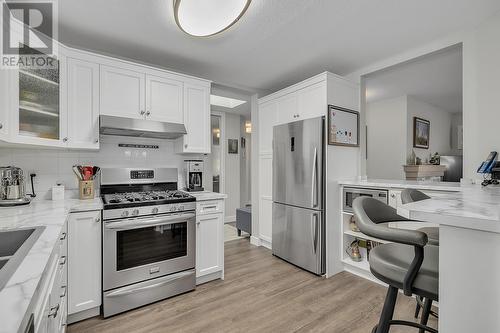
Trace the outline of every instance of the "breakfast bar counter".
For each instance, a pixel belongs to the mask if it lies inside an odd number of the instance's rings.
[[[439,272],[439,332],[443,333],[460,332],[500,332],[500,188],[496,187],[482,188],[478,186],[461,187],[461,191],[421,201],[399,206],[397,210],[399,214],[411,219],[439,224],[440,229]]]

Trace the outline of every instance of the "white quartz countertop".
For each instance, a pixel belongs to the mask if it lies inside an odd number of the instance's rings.
[[[463,186],[459,183],[451,182],[439,182],[423,181],[401,180],[372,179],[371,179],[365,180],[343,180],[339,181],[340,186],[341,185],[357,187],[392,188],[410,188],[426,190],[449,191],[457,192],[458,191],[463,191],[461,190],[467,186]]]
[[[202,191],[198,192],[185,192],[195,197],[197,201],[204,201],[213,200],[226,199],[227,195],[225,194],[208,191]]]
[[[0,230],[44,226],[45,228],[42,233],[5,286],[0,292],[0,333],[7,333],[17,332],[25,317],[38,287],[60,233],[69,213],[74,212],[98,210],[102,210],[102,203],[100,198],[89,200],[66,199],[61,201],[44,200],[36,198],[29,205],[14,207],[0,208]]]
[[[500,233],[500,187],[483,187],[479,186],[463,187],[460,192],[450,193],[442,195],[425,200],[399,206],[397,210],[398,214],[411,219],[452,226],[478,230],[489,232]]]

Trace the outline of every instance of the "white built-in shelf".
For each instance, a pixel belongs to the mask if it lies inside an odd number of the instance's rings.
[[[377,242],[384,243],[390,243],[390,242],[363,234],[363,233],[346,229],[345,231],[344,229],[344,234],[346,234],[354,237]]]
[[[368,260],[365,259],[367,258],[363,258],[363,260],[358,262],[354,261],[347,257],[346,257],[342,259],[342,262],[353,267],[369,272],[370,272],[370,268]]]
[[[42,110],[25,105],[21,105],[18,107],[22,110],[31,112],[46,116],[55,117],[59,117],[59,114],[47,111]]]
[[[28,71],[23,70],[19,70],[19,72],[23,74],[31,77],[44,82],[47,83],[48,83],[54,86],[59,86],[59,83],[52,81],[36,74]]]
[[[347,212],[343,211],[342,213],[346,215],[354,216],[354,214],[350,212]]]

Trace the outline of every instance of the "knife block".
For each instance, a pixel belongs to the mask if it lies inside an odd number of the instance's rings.
[[[79,181],[79,196],[80,200],[83,200],[94,199],[95,192],[94,191],[94,183],[93,179],[88,181]]]

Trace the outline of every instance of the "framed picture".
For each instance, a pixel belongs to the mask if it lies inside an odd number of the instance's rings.
[[[430,121],[421,118],[415,117],[414,118],[413,143],[413,147],[418,148],[429,149],[430,131]]]
[[[238,139],[228,139],[228,153],[231,154],[238,154]]]
[[[246,139],[243,137],[241,137],[241,148],[244,149],[246,148]]]
[[[328,144],[342,146],[359,147],[359,112],[331,105],[328,105]]]

